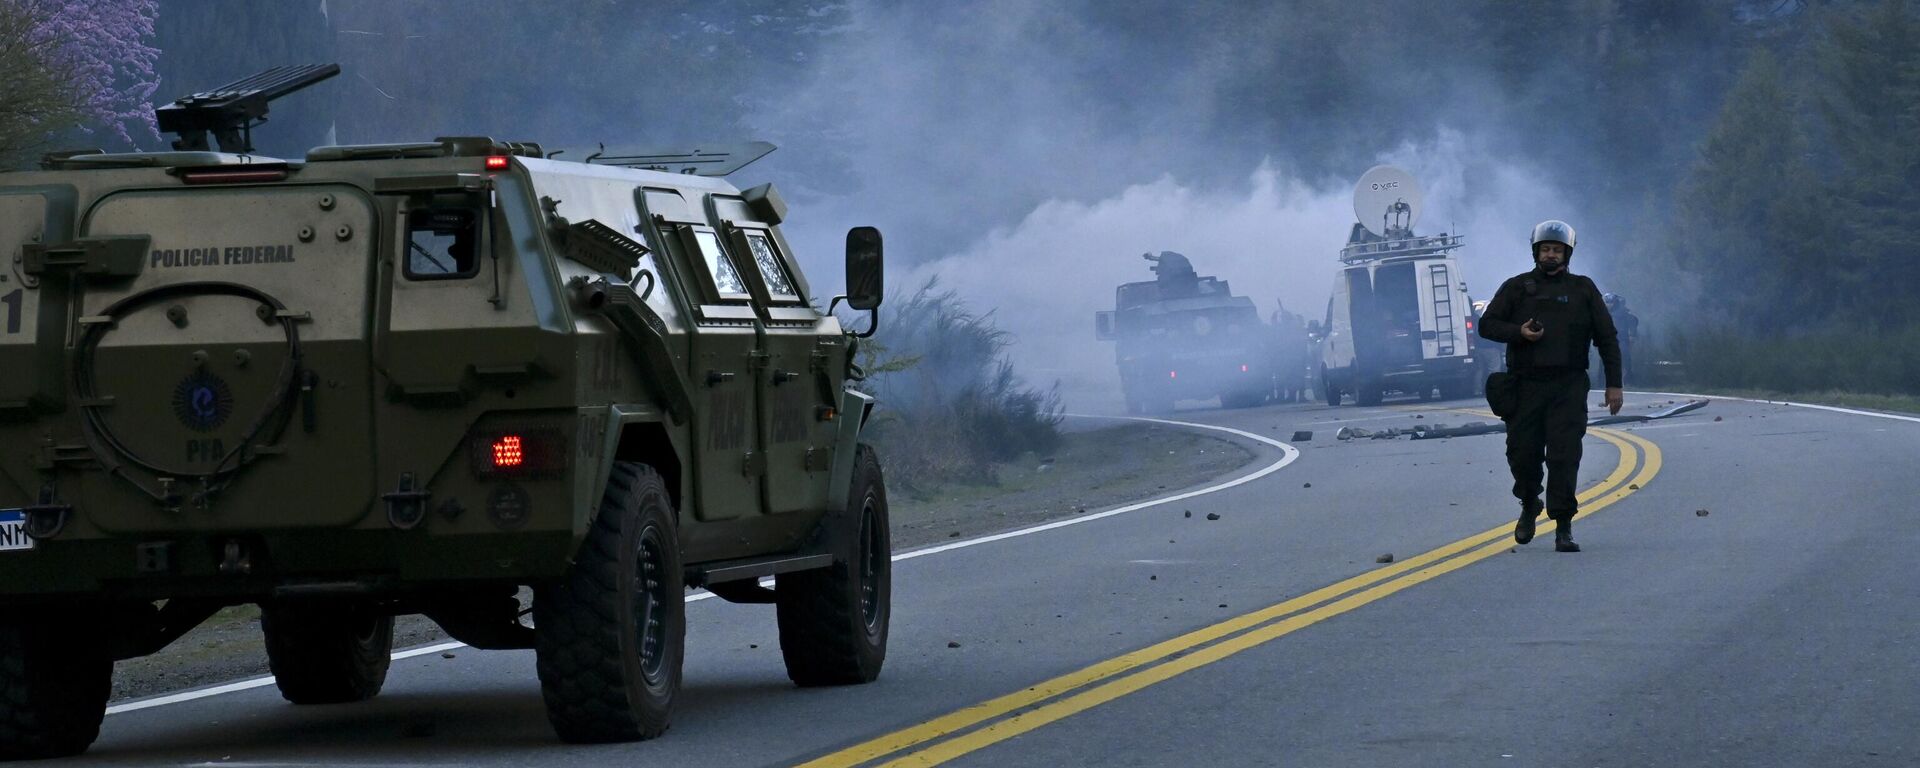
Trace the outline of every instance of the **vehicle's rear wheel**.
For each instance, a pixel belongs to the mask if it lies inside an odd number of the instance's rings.
[[[620,461],[612,466],[599,512],[567,574],[557,583],[539,588],[534,604],[537,667],[549,720],[562,740],[578,743],[600,743],[649,739],[668,730],[672,706],[681,687],[685,637],[683,569],[672,504],[663,479],[652,467]]]
[[[261,622],[270,667],[283,698],[296,705],[349,703],[370,699],[382,689],[390,664],[394,625],[394,617],[377,613],[369,603],[348,601],[305,601],[262,605]]]
[[[1473,377],[1469,376],[1443,383],[1439,389],[1440,400],[1456,400],[1465,399],[1473,396],[1475,389],[1475,382]]]
[[[1384,391],[1381,385],[1377,383],[1363,380],[1357,385],[1355,393],[1355,401],[1358,406],[1378,406],[1384,398]]]
[[[22,760],[70,756],[84,752],[97,737],[110,692],[113,661],[107,648],[104,629],[91,622],[74,623],[52,616],[22,616],[0,625],[0,760]]]
[[[781,650],[789,678],[800,686],[858,684],[872,681],[878,676],[886,656],[890,612],[891,554],[887,499],[880,464],[869,446],[858,446],[847,515],[853,516],[844,530],[857,539],[844,549],[850,557],[827,568],[778,575],[775,588]]]
[[[1334,385],[1325,369],[1323,367],[1318,378],[1324,395],[1325,402],[1330,406],[1339,406],[1342,401],[1342,394]]]
[[[1241,409],[1258,406],[1264,398],[1263,394],[1259,392],[1231,392],[1222,394],[1220,398],[1222,406],[1228,409]]]

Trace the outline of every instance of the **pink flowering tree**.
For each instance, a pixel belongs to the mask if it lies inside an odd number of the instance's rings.
[[[74,131],[105,133],[131,146],[138,137],[156,138],[150,98],[159,83],[153,68],[160,52],[148,43],[153,37],[158,0],[0,0],[0,156],[18,160],[18,155],[43,145],[53,136]]]

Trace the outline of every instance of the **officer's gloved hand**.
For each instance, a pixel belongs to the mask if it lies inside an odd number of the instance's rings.
[[[1610,387],[1605,389],[1605,403],[1608,409],[1610,415],[1617,415],[1623,407],[1624,401],[1624,394],[1622,388]]]

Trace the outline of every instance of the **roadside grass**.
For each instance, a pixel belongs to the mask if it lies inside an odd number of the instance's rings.
[[[1875,394],[1832,390],[1813,392],[1784,392],[1771,390],[1682,385],[1678,388],[1699,394],[1828,405],[1904,413],[1920,413],[1920,396]]]

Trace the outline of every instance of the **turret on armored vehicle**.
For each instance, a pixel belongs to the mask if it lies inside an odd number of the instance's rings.
[[[603,152],[591,162],[555,159],[537,145],[471,137],[318,148],[293,161],[252,155],[249,132],[272,99],[338,72],[333,66],[278,69],[162,108],[159,125],[178,134],[174,152],[56,152],[37,170],[0,176],[0,457],[0,758],[44,757],[84,751],[99,729],[114,661],[155,652],[224,606],[256,602],[280,693],[298,705],[373,697],[385,679],[395,615],[422,613],[474,648],[534,648],[550,721],[563,740],[585,742],[644,739],[663,732],[681,683],[685,588],[704,587],[730,601],[774,604],[788,676],[801,686],[866,682],[878,675],[887,649],[890,580],[887,499],[877,455],[859,441],[874,400],[855,389],[854,335],[820,307],[780,228],[788,209],[769,184],[742,191],[718,177],[767,151]],[[883,288],[880,233],[857,227],[847,241],[847,305],[874,311]]]
[[[1219,398],[1222,407],[1239,408],[1261,404],[1273,392],[1273,339],[1250,298],[1232,295],[1228,281],[1198,275],[1185,255],[1165,251],[1142,256],[1154,264],[1155,280],[1122,284],[1116,290],[1115,310],[1096,312],[1096,338],[1115,341],[1115,354],[1127,409],[1131,413],[1171,411],[1176,400]]]

